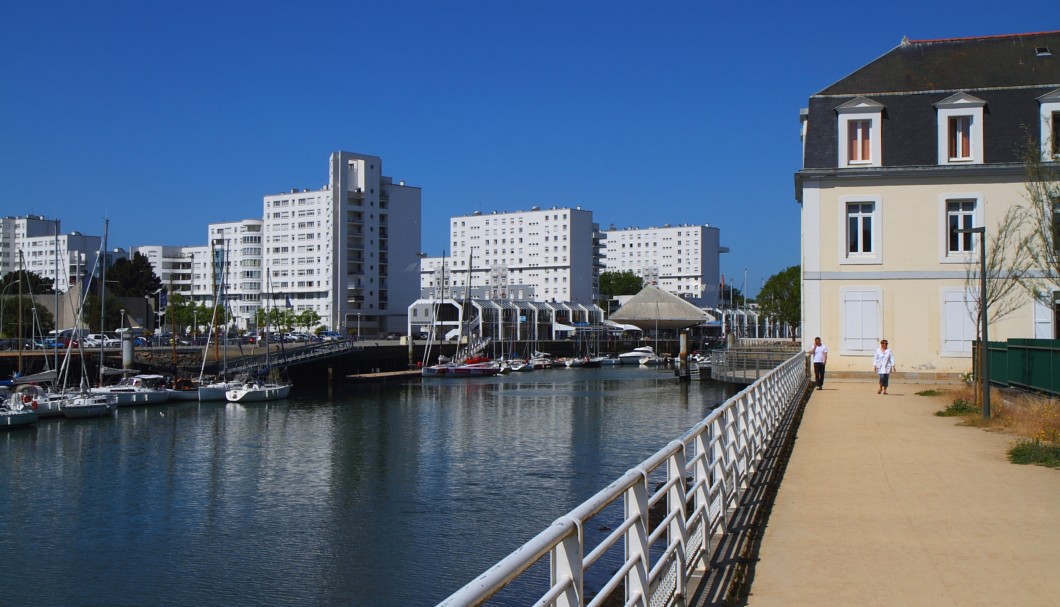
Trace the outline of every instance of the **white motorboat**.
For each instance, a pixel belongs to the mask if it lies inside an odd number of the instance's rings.
[[[653,346],[643,346],[635,348],[629,352],[623,353],[618,355],[619,364],[647,364],[643,361],[657,358],[652,347]]]
[[[164,377],[160,375],[137,375],[121,380],[118,384],[91,389],[92,394],[112,395],[116,397],[116,403],[119,406],[157,404],[167,402],[170,397],[164,386]]]
[[[238,387],[231,389],[226,392],[226,399],[230,402],[257,402],[277,400],[287,398],[292,386],[288,383],[267,383],[256,381],[243,383]]]

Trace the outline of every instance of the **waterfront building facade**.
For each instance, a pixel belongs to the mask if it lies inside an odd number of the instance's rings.
[[[315,310],[330,329],[349,332],[358,325],[365,334],[405,331],[408,307],[419,295],[419,274],[404,270],[419,263],[421,200],[420,189],[384,176],[380,157],[339,151],[332,154],[329,163],[329,184],[317,190],[299,189],[264,197],[263,231],[263,306],[289,306],[296,311]]]
[[[598,226],[593,222],[593,212],[579,208],[533,208],[528,211],[477,213],[450,218],[450,256],[446,261],[432,258],[421,265],[423,287],[429,289],[442,281],[442,261],[445,262],[445,283],[451,288],[450,295],[458,299],[469,293],[486,297],[547,302],[569,302],[591,304],[597,291],[600,259]]]
[[[1028,136],[1041,148],[1043,161],[1056,162],[1060,110],[1060,32],[1021,35],[901,42],[900,46],[812,96],[802,113],[803,167],[796,175],[796,199],[802,205],[803,337],[806,346],[819,335],[830,348],[829,371],[872,372],[872,355],[884,337],[898,353],[899,373],[950,376],[969,371],[976,324],[980,235],[955,233],[955,229],[985,227],[988,240],[1010,208],[1025,201],[1026,169],[1021,157]],[[1019,291],[1017,310],[989,325],[992,340],[1057,336],[1053,310],[1037,302],[1031,294]],[[970,268],[975,281],[965,280]]]
[[[47,219],[42,216],[28,215],[24,217],[0,217],[0,276],[15,271],[24,263],[26,271],[51,279],[57,292],[66,292],[71,286],[84,281],[82,277],[94,275],[102,237],[86,235],[76,231],[65,234],[60,233],[61,226],[59,219]],[[113,255],[109,254],[109,258],[125,256],[119,251]]]
[[[617,229],[613,226],[603,232],[603,270],[611,272],[632,272],[641,277],[645,285],[652,285],[702,307],[719,305],[720,254],[728,252],[729,248],[720,246],[720,229],[707,225],[688,225]]]

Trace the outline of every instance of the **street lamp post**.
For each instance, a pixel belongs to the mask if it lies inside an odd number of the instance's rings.
[[[990,400],[989,377],[988,330],[987,297],[986,252],[985,226],[971,228],[957,229],[956,233],[968,233],[979,234],[980,238],[980,302],[981,338],[980,360],[981,378],[983,395],[982,406],[982,415],[984,419],[989,419],[991,415]]]
[[[360,339],[361,323],[361,314],[359,311],[357,314],[357,330],[356,335],[358,341]]]

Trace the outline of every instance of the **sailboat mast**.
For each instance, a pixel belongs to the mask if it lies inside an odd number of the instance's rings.
[[[22,280],[25,272],[24,267],[24,257],[21,250],[19,250],[20,271],[16,273],[18,282],[18,336],[18,356],[17,375],[21,377],[23,369],[22,365],[23,361],[23,345],[25,337],[23,327],[23,305]]]
[[[54,263],[55,279],[53,284],[54,300],[54,318],[53,323],[58,330],[59,322],[59,314],[60,310],[59,301],[59,240],[60,220],[55,218],[55,231],[54,235],[55,255]],[[58,347],[53,352],[53,366],[58,370]]]
[[[105,308],[106,260],[107,244],[109,225],[109,219],[105,219],[103,237],[101,243],[100,254],[97,262],[102,264],[100,275],[100,333],[104,334]],[[104,370],[104,356],[105,348],[100,347],[99,378],[99,386],[103,386]]]

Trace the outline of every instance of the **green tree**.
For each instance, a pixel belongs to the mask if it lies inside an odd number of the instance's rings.
[[[609,271],[600,274],[599,281],[601,295],[611,298],[622,295],[634,295],[643,289],[643,279],[632,271],[615,272]]]
[[[33,272],[21,270],[6,273],[0,280],[0,294],[5,292],[11,295],[17,295],[19,288],[16,284],[20,278],[23,280],[22,289],[22,294],[27,295],[54,294],[54,283],[53,279],[41,276]]]
[[[785,324],[793,328],[799,325],[801,318],[801,269],[799,265],[794,265],[770,277],[763,286],[757,298],[759,309],[762,313],[780,323]],[[790,337],[795,338],[794,330]]]
[[[90,294],[86,298],[82,320],[91,332],[98,333],[113,331],[119,328],[122,324],[121,310],[123,306],[118,299],[109,295],[105,297],[103,327],[100,327],[100,311],[99,296]]]
[[[305,327],[307,332],[320,322],[321,318],[319,314],[314,310],[305,310],[297,315],[296,324],[300,327]]]
[[[1033,296],[1051,309],[1054,305],[1054,293],[1060,281],[1060,211],[1060,167],[1054,162],[1042,162],[1041,149],[1035,140],[1029,139],[1025,146],[1024,159],[1027,175],[1026,189],[1028,235],[1025,246],[1025,253],[1031,257],[1031,268],[1036,271],[1033,278],[1029,275],[1023,277],[1023,283]],[[994,311],[988,308],[990,318],[994,317]]]
[[[13,296],[0,297],[0,336],[7,338],[19,336],[30,339],[35,333],[33,326],[34,316],[39,326],[36,330],[37,337],[55,329],[53,315],[48,309],[42,306],[37,306],[35,313],[33,301],[28,295],[23,297]],[[19,322],[21,308],[21,327]]]
[[[131,260],[119,259],[107,270],[107,290],[114,295],[124,297],[144,297],[155,293],[163,286],[161,280],[154,274],[153,269],[147,257],[137,252]]]
[[[740,289],[735,287],[730,284],[725,284],[720,291],[718,303],[720,307],[743,307],[747,301]]]

